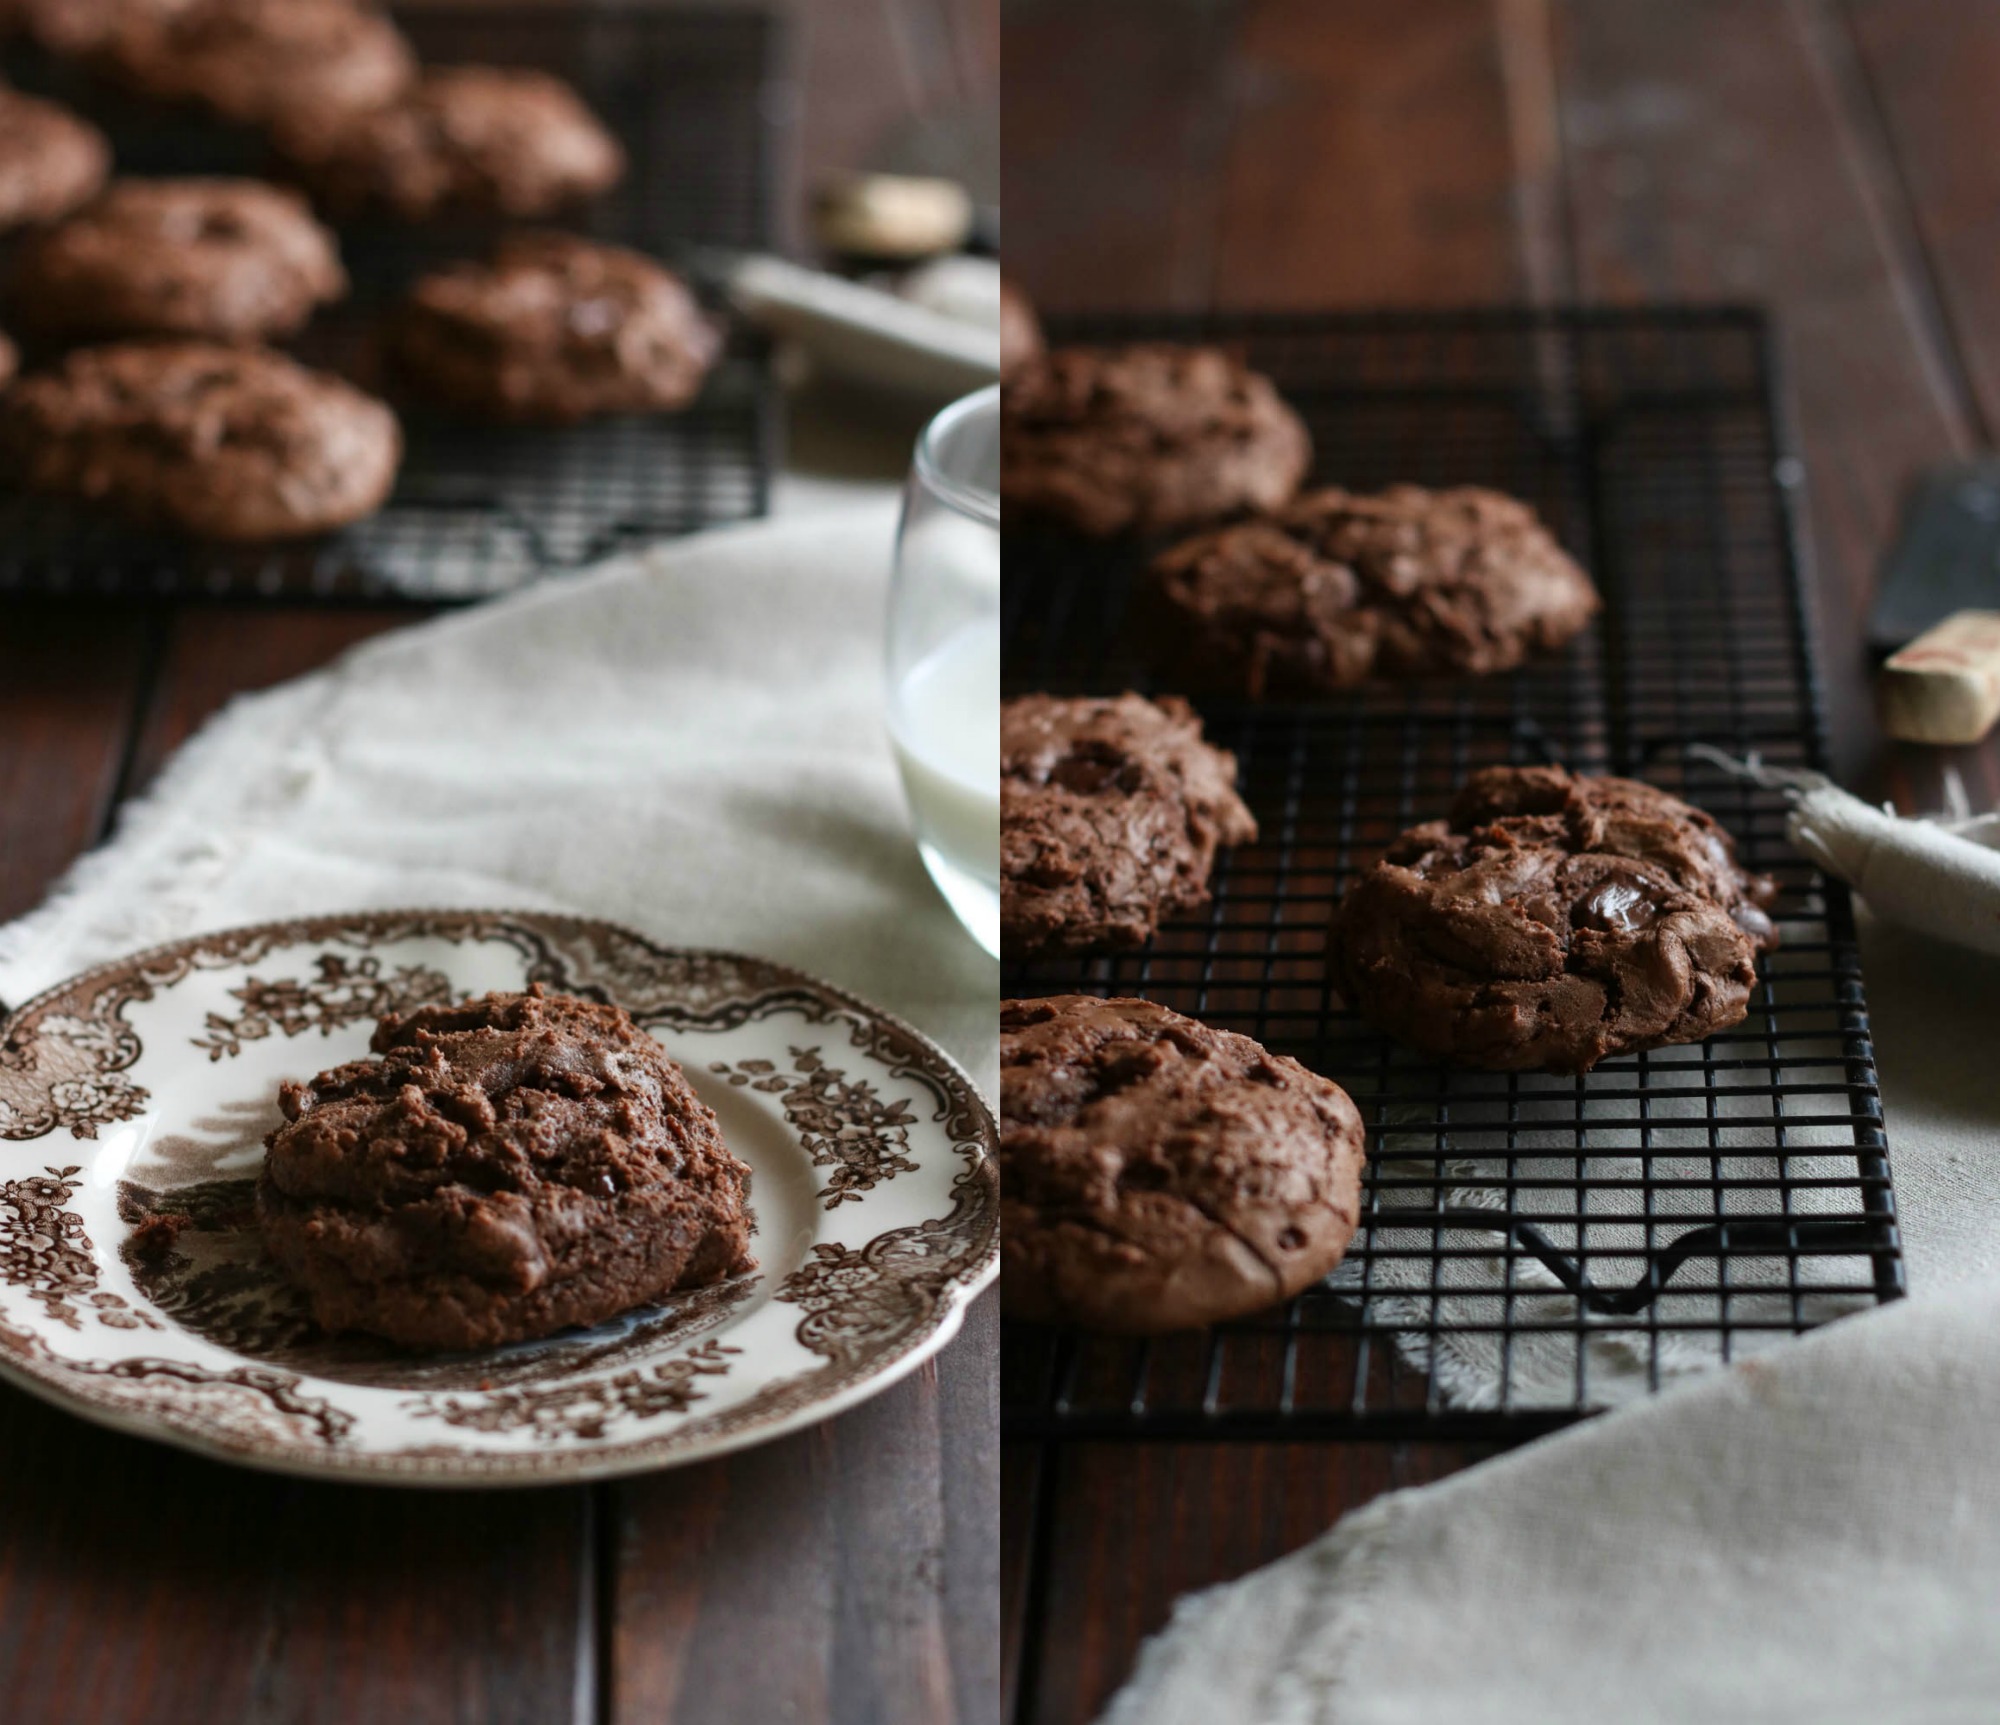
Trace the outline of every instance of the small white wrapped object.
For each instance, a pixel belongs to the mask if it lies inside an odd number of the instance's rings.
[[[1817,772],[1766,767],[1754,755],[1745,763],[1704,745],[1695,751],[1715,765],[1786,793],[1793,805],[1786,830],[1792,843],[1827,873],[1846,882],[1879,917],[1953,944],[2000,957],[2000,813],[1949,822],[1900,816],[1862,801]]]

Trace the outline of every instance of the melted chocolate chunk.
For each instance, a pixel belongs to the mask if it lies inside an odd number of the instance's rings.
[[[1700,1039],[1744,1018],[1760,951],[1777,944],[1768,912],[1776,883],[1742,870],[1727,836],[1709,815],[1655,788],[1626,779],[1577,777],[1557,768],[1491,768],[1471,776],[1447,820],[1413,828],[1349,888],[1330,927],[1329,958],[1340,991],[1351,1005],[1387,1032],[1427,1052],[1476,1067],[1583,1072],[1610,1055]]]

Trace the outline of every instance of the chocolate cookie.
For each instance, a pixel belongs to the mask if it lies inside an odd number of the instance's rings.
[[[15,272],[11,295],[24,324],[60,336],[142,334],[203,335],[236,342],[291,334],[304,325],[317,305],[342,296],[347,284],[332,235],[317,223],[299,195],[254,181],[229,179],[119,180],[92,207],[28,243]]]
[[[1778,943],[1768,911],[1776,883],[1740,868],[1729,837],[1710,815],[1644,783],[1540,767],[1481,769],[1461,789],[1448,819],[1413,828],[1349,888],[1331,923],[1328,963],[1346,1001],[1384,1031],[1432,1055],[1480,1068],[1581,1073],[1610,1055],[1698,1040],[1742,1021],[1756,977],[1755,957]]]
[[[89,55],[103,48],[119,29],[134,22],[162,20],[186,8],[193,0],[12,0],[13,12],[25,29],[51,53],[65,57]]]
[[[1009,374],[1024,362],[1041,356],[1046,350],[1041,326],[1032,303],[1025,294],[1004,276],[1001,283],[1000,318],[1001,367],[1003,375]]]
[[[391,347],[399,374],[422,393],[461,410],[512,421],[562,423],[605,413],[664,411],[685,407],[698,392],[721,346],[718,334],[679,277],[637,253],[548,232],[503,241],[490,263],[455,265],[418,281],[395,325]]]
[[[1311,492],[1276,511],[1196,537],[1169,550],[1152,567],[1154,608],[1162,656],[1184,687],[1232,690],[1257,698],[1321,694],[1385,675],[1486,674],[1512,669],[1533,653],[1560,647],[1584,628],[1600,606],[1592,583],[1525,505],[1492,491],[1469,487],[1438,491],[1400,485],[1371,497],[1334,489]]]
[[[18,351],[13,342],[4,333],[0,333],[0,390],[4,390],[14,377],[18,369],[19,359]]]
[[[1157,1333],[1209,1324],[1290,1299],[1337,1266],[1358,1224],[1365,1134],[1355,1106],[1337,1085],[1243,1036],[1213,1028],[1143,1000],[1068,996],[1001,1004],[1002,1112],[1000,1147],[1004,1308],[1012,1317],[1123,1332]]]
[[[285,1123],[270,1134],[256,1205],[271,1257],[309,1294],[315,1319],[328,1331],[361,1330],[422,1350],[486,1348],[602,1321],[676,1289],[709,1285],[750,1269],[749,1169],[725,1147],[716,1117],[657,1043],[620,1008],[547,993],[538,985],[528,993],[499,993],[383,1018],[370,1043],[375,1054],[280,1089]]]
[[[59,105],[0,86],[0,232],[25,225],[57,221],[95,196],[105,181],[112,160],[109,144],[97,129]]]
[[[379,507],[392,486],[402,447],[397,421],[388,408],[332,375],[306,370],[283,356],[260,349],[181,342],[118,344],[75,351],[53,371],[23,378],[0,401],[0,465],[33,488],[108,503],[136,519],[225,540],[264,540],[316,533],[359,519]]]
[[[160,100],[197,102],[237,124],[261,125],[310,112],[331,124],[331,117],[391,102],[416,79],[416,59],[407,42],[388,20],[357,0],[191,0],[170,11],[143,9],[122,19],[100,45],[104,63],[134,87]]]
[[[1121,348],[1066,347],[1027,360],[1007,375],[1003,390],[1003,508],[1012,516],[1049,518],[1091,537],[1152,533],[1204,524],[1242,509],[1273,509],[1291,497],[1311,464],[1311,445],[1305,427],[1266,380],[1219,349],[1148,344]]]
[[[365,114],[322,114],[305,111],[281,121],[273,132],[277,144],[318,196],[340,209],[380,207],[413,222],[450,208],[520,218],[542,217],[611,188],[624,172],[624,152],[568,85],[541,72],[488,67],[430,69],[404,98]]]
[[[1256,823],[1234,789],[1236,758],[1204,742],[1199,718],[1183,699],[1163,696],[1157,703],[1129,693],[1113,698],[1059,698],[1038,694],[1003,702],[1001,721],[1001,921],[1008,955],[1137,946],[1152,936],[1164,915],[1204,905],[1217,849],[1255,839]]]

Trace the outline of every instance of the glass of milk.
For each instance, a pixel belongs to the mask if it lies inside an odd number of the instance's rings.
[[[997,385],[963,398],[942,411],[919,437],[905,492],[886,629],[889,724],[922,858],[938,888],[974,939],[996,957],[999,949],[999,619],[1001,552],[999,505],[999,390]]]

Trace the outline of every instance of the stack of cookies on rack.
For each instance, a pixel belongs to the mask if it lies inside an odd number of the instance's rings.
[[[261,136],[275,179],[119,177],[105,136],[61,105],[0,87],[0,234],[12,236],[0,316],[17,341],[0,336],[0,468],[30,489],[106,505],[130,519],[219,540],[273,540],[322,533],[371,515],[393,490],[403,442],[396,412],[355,381],[301,365],[280,349],[350,288],[331,221],[423,224],[445,215],[504,223],[545,221],[611,190],[626,170],[623,148],[568,84],[539,70],[489,66],[425,67],[389,18],[362,0],[11,0],[3,20],[124,94]],[[676,411],[694,399],[719,352],[720,335],[677,276],[643,255],[558,232],[504,231],[491,253],[417,279],[377,333],[389,390],[448,413],[513,423],[562,424],[601,414]],[[20,350],[35,362],[14,378]]]
[[[1259,711],[1333,701],[1389,680],[1501,678],[1565,650],[1600,614],[1594,583],[1524,502],[1478,486],[1369,492],[1313,485],[1310,429],[1269,380],[1220,347],[1161,343],[1047,349],[1022,301],[1020,350],[1004,379],[1002,507],[1030,557],[1089,544],[1138,571],[1126,627],[1166,694],[1020,695],[1003,704],[1001,880],[1004,955],[1021,966],[1080,960],[1072,987],[1098,982],[1090,955],[1149,951],[1163,925],[1204,911],[1220,853],[1258,841],[1259,813],[1238,794],[1236,758],[1210,742],[1190,695],[1225,704],[1235,721],[1254,726]],[[1492,1070],[1582,1073],[1607,1057],[1703,1038],[1744,1018],[1762,954],[1776,944],[1773,881],[1747,872],[1712,817],[1655,787],[1538,762],[1472,771],[1441,817],[1413,827],[1355,875],[1322,934],[1326,981],[1349,1008],[1397,1042],[1442,1061]],[[1292,1297],[1336,1266],[1358,1225],[1365,1130],[1352,1102],[1331,1079],[1243,1037],[1140,999],[1073,992],[1003,1006],[1003,1161],[1006,1306],[1015,1317],[1138,1333],[1231,1319]]]

